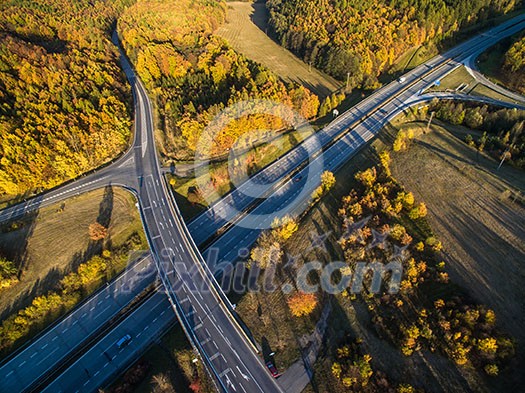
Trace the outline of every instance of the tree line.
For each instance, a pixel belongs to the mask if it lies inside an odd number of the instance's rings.
[[[38,0],[32,1],[13,0],[0,3],[0,112],[0,195],[7,199],[23,193],[50,188],[104,163],[123,150],[129,141],[131,130],[131,93],[120,68],[118,51],[110,40],[111,27],[121,10],[133,1],[129,0],[104,1],[100,0]]]
[[[220,1],[190,0],[150,0],[139,2],[126,10],[118,22],[118,30],[124,47],[154,100],[158,119],[160,150],[165,157],[173,159],[192,159],[198,140],[207,125],[224,108],[239,101],[260,98],[284,103],[292,107],[306,119],[317,115],[319,104],[318,98],[304,87],[293,84],[285,84],[269,70],[239,54],[213,32],[225,19],[225,3]],[[248,116],[231,122],[222,129],[212,147],[212,155],[224,154],[233,144],[238,137],[251,130],[264,129],[278,129],[287,126],[286,121],[275,116],[261,115]]]
[[[499,161],[505,157],[505,161],[521,169],[525,169],[525,110],[503,109],[486,105],[480,106],[473,103],[466,103],[450,101],[434,102],[429,109],[435,111],[437,118],[456,125],[463,125],[471,129],[482,132],[481,136],[475,138],[471,135],[467,135],[466,142],[480,151],[485,151]]]
[[[515,89],[521,93],[525,93],[525,35],[523,35],[514,42],[505,54],[504,59],[502,72],[505,82],[509,84],[510,87]]]
[[[351,87],[374,88],[378,86],[377,78],[381,72],[387,70],[399,56],[411,49],[428,42],[439,43],[451,37],[461,29],[484,21],[493,16],[506,13],[522,5],[512,0],[461,0],[457,1],[435,0],[382,0],[374,2],[363,0],[268,0],[266,4],[270,15],[269,23],[274,33],[283,46],[291,50],[306,62],[325,71],[340,80],[345,80],[348,76]]]

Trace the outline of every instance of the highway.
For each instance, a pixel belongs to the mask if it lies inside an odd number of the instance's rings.
[[[105,323],[115,316],[154,281],[156,270],[152,269],[151,257],[145,257],[134,263],[130,264],[128,268],[114,280],[90,297],[70,313],[48,329],[29,344],[29,350],[21,350],[17,352],[0,366],[0,392],[8,392],[23,391],[34,385],[38,377],[46,375],[49,371],[58,366],[73,352],[83,345],[85,340],[90,340]]]
[[[113,164],[90,176],[21,205],[0,212],[0,219],[6,219],[43,205],[107,183],[120,184],[134,191],[138,197],[141,214],[161,280],[168,291],[168,298],[190,340],[201,355],[205,365],[214,377],[219,390],[226,391],[266,392],[281,391],[275,381],[269,374],[231,315],[228,303],[218,291],[211,276],[205,269],[203,260],[189,233],[193,234],[198,244],[206,240],[226,222],[221,216],[221,209],[227,209],[227,200],[218,202],[213,208],[214,214],[203,214],[186,227],[176,206],[172,202],[160,171],[153,138],[153,128],[150,102],[141,84],[137,81],[129,66],[124,68],[131,82],[135,97],[135,138],[131,149]],[[251,245],[268,221],[253,226],[253,215],[270,216],[285,205],[282,214],[299,211],[308,200],[294,198],[305,188],[307,197],[317,185],[321,169],[336,170],[363,145],[377,134],[385,122],[406,107],[415,103],[419,92],[439,78],[456,68],[463,57],[523,28],[524,16],[520,16],[520,24],[508,29],[512,21],[480,36],[408,73],[404,84],[395,82],[386,86],[367,99],[338,118],[326,129],[317,134],[325,151],[313,160],[324,160],[318,172],[309,174],[310,165],[301,169],[302,181],[278,180],[296,170],[306,159],[301,159],[309,149],[304,147],[297,148],[278,162],[261,172],[260,176],[266,178],[268,198],[227,232],[213,244],[221,250],[220,261],[236,261],[239,248]],[[65,386],[74,386],[75,372],[66,372],[55,382],[62,387],[54,391],[69,391]],[[236,197],[232,194],[230,201],[235,200],[236,205],[241,211],[252,204],[254,199]],[[129,316],[141,321],[148,317],[150,309],[141,308]],[[36,380],[39,376],[23,364],[17,368],[28,368],[23,378]],[[82,391],[90,391],[100,378],[86,384]],[[85,376],[90,381],[93,374],[89,369]],[[130,345],[124,353],[133,352],[135,347]],[[0,378],[7,375],[0,367]],[[452,56],[459,56],[453,61],[449,61]],[[359,122],[348,131],[348,126]],[[138,351],[139,342],[134,343]],[[14,371],[9,377],[15,377]]]
[[[316,158],[294,175],[297,181],[288,178],[283,182],[254,209],[246,216],[235,223],[229,231],[223,233],[211,246],[218,251],[218,263],[235,262],[238,258],[238,249],[250,247],[263,229],[268,228],[274,217],[289,214],[299,214],[309,202],[297,196],[302,194],[309,195],[320,183],[320,175],[323,170],[335,171],[378,133],[388,121],[405,109],[413,105],[419,105],[436,97],[450,99],[459,96],[447,94],[419,95],[435,82],[462,65],[462,61],[480,53],[496,42],[525,28],[525,16],[521,15],[518,19],[514,19],[474,38],[416,68],[406,75],[406,80],[403,84],[395,82],[382,88],[363,102],[346,112],[339,121],[333,122],[327,129],[329,143],[325,143],[324,130],[317,133],[323,146],[329,146]],[[203,224],[204,218],[200,216],[189,224],[188,228],[196,233],[196,239],[202,240],[202,233],[211,228],[210,223]],[[274,172],[281,171],[292,172],[299,166],[297,161],[291,169],[284,163],[273,168]],[[493,100],[469,96],[471,100],[493,102]],[[315,160],[322,160],[324,165],[316,165]],[[222,208],[222,199],[217,205]],[[348,129],[348,123],[355,125]],[[294,153],[298,156],[302,153]]]
[[[227,225],[233,223],[250,228],[258,228],[263,217],[251,212],[245,220],[238,222],[239,214],[247,209],[260,198],[266,197],[288,177],[300,164],[304,164],[323,148],[323,157],[328,160],[326,148],[351,131],[365,143],[378,132],[381,126],[386,122],[387,116],[407,104],[436,81],[440,80],[468,60],[474,58],[496,42],[523,29],[525,16],[521,15],[511,20],[459,45],[446,53],[437,56],[406,74],[404,83],[393,82],[385,86],[341,115],[337,119],[252,177],[252,182],[245,182],[211,206],[208,210],[191,221],[188,226],[197,244],[204,244]],[[309,164],[313,171],[322,168],[323,164],[314,160]],[[353,143],[352,148],[359,148],[360,144]],[[333,151],[341,150],[344,142]],[[257,193],[253,189],[253,184],[257,186]],[[371,114],[374,118],[365,118]]]
[[[177,208],[171,200],[160,169],[155,147],[151,104],[143,86],[136,78],[128,62],[123,58],[123,67],[132,87],[135,100],[135,134],[132,148],[113,165],[107,167],[95,176],[100,181],[104,180],[104,171],[118,171],[127,166],[127,179],[117,178],[119,182],[135,193],[139,201],[139,208],[153,258],[170,303],[194,348],[198,351],[218,390],[226,392],[281,392],[279,386],[256,354],[255,349],[232,317],[228,302],[224,302],[225,298],[214,284],[213,277],[203,270],[204,263],[197,247],[194,243]],[[56,190],[44,196],[27,202],[24,207],[14,206],[2,212],[1,219],[17,216],[29,210],[66,196],[71,192],[79,192],[81,184],[70,184],[67,191]],[[39,378],[41,370],[28,368],[23,361],[16,367],[25,369],[23,377],[28,385]],[[61,387],[74,384],[79,375],[65,373],[59,377]],[[130,320],[148,318],[147,314],[141,317],[142,308],[130,316]],[[34,353],[24,351],[20,356],[33,356],[38,347],[30,346]],[[50,351],[60,344],[51,340]],[[96,183],[92,179],[82,190]],[[88,384],[82,390],[89,391]],[[104,301],[99,307],[105,307]],[[196,265],[201,269],[193,269]]]
[[[140,306],[140,307],[89,349],[83,356],[72,364],[59,377],[41,391],[50,393],[65,392],[69,393],[78,392],[97,392],[105,382],[115,376],[159,337],[177,321],[168,299],[164,293],[157,292]],[[115,343],[126,334],[132,335],[132,341],[126,346],[119,349]]]
[[[228,306],[214,284],[213,279],[203,268],[204,262],[197,247],[192,239],[176,205],[172,202],[165,181],[161,173],[155,148],[151,104],[141,83],[137,80],[134,86],[137,103],[136,128],[141,135],[146,135],[148,139],[143,149],[136,149],[135,162],[140,169],[138,195],[141,214],[152,253],[169,300],[177,314],[180,322],[195,349],[199,351],[205,365],[221,391],[270,392],[280,392],[279,387],[269,373],[240,328],[235,324]]]

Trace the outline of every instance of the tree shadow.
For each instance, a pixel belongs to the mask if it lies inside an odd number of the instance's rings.
[[[274,352],[271,348],[270,344],[266,336],[263,336],[261,340],[262,353],[265,364],[267,362],[272,362],[272,364],[274,360],[273,358]]]
[[[253,11],[250,15],[250,18],[254,25],[258,27],[262,31],[276,42],[275,35],[272,29],[269,24],[269,13],[266,7],[266,0],[257,0],[252,3],[252,7]]]
[[[0,224],[0,255],[13,262],[18,269],[17,277],[21,282],[25,273],[29,270],[31,263],[31,259],[28,250],[29,242],[34,232],[39,215],[40,207],[43,198],[41,195],[23,202],[23,203],[10,207],[7,211],[11,213],[6,220]],[[45,278],[39,280],[29,289],[22,294],[17,294],[11,304],[6,304],[4,309],[0,312],[0,319],[4,319],[10,314],[30,304],[33,298],[27,296],[38,296],[43,294],[45,286],[52,282],[51,278],[55,276],[56,272],[51,271]],[[3,291],[17,291],[17,284],[9,288]]]
[[[44,278],[39,279],[33,284],[31,288],[19,294],[14,302],[4,309],[0,314],[0,320],[3,320],[22,309],[30,305],[35,297],[41,296],[48,292],[51,288],[55,288],[58,281],[61,277],[61,271],[57,268],[51,268]]]
[[[65,274],[76,271],[81,264],[85,263],[95,256],[101,254],[104,249],[111,249],[112,243],[109,233],[106,238],[94,241],[95,240],[90,240],[85,251],[75,253],[64,270]],[[110,185],[105,187],[102,199],[99,205],[99,211],[96,222],[104,227],[104,228],[109,229],[111,222],[114,203],[114,192],[112,186]]]

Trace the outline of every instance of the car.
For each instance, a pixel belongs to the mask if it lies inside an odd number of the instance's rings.
[[[298,182],[302,180],[302,176],[300,175],[298,176],[296,176],[293,180],[294,182]]]
[[[267,364],[266,365],[271,374],[274,378],[278,378],[280,375],[277,369],[274,364],[270,361],[265,363]]]
[[[401,84],[405,82],[406,80],[406,78],[402,76],[403,77],[398,78],[398,82]]]
[[[132,338],[129,334],[127,334],[124,336],[116,342],[116,345],[118,349],[121,349],[131,342]]]

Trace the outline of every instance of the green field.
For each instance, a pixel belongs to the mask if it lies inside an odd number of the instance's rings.
[[[514,103],[512,99],[476,81],[463,65],[443,78],[440,82],[440,86],[434,86],[429,89],[430,92],[435,92],[456,91],[460,93],[491,98],[497,100]]]

